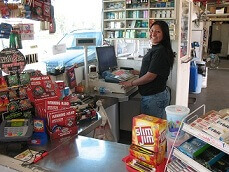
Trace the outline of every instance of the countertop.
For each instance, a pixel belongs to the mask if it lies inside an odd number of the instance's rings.
[[[79,128],[79,135],[73,135],[61,138],[61,139],[50,140],[45,146],[29,146],[30,149],[39,151],[44,150],[48,151],[48,155],[39,161],[35,164],[27,167],[21,167],[21,161],[16,160],[12,158],[14,155],[7,151],[10,149],[1,150],[2,156],[0,153],[0,157],[3,158],[0,164],[7,165],[5,166],[16,170],[24,169],[21,171],[34,171],[31,169],[35,169],[39,172],[55,171],[59,172],[74,172],[78,171],[83,172],[87,172],[91,171],[98,172],[104,171],[115,172],[126,172],[126,168],[124,163],[121,159],[129,154],[129,145],[122,144],[115,142],[100,140],[83,136],[96,127],[101,124],[101,118],[98,114],[98,118],[93,121],[86,123]],[[4,147],[8,147],[4,143]],[[4,158],[4,155],[8,155],[8,156]],[[17,154],[21,152],[16,153],[14,150],[13,152]]]
[[[64,172],[75,172],[77,171],[82,172],[87,172],[91,171],[96,172],[127,172],[124,161],[123,163],[121,159],[129,154],[128,149],[129,149],[129,145],[95,139],[82,136],[73,137],[65,142],[60,146],[53,150],[49,152],[49,155],[45,157],[36,164],[46,169],[50,169],[51,171]]]

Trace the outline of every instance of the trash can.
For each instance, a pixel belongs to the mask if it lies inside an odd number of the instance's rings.
[[[195,61],[192,61],[190,64],[190,73],[189,88],[189,92],[194,93],[192,92],[196,92],[197,85],[198,73],[198,69]]]
[[[198,70],[197,85],[196,91],[194,93],[198,94],[202,92],[201,91],[203,87],[203,79],[206,75],[206,62],[202,61],[196,61],[197,66]]]

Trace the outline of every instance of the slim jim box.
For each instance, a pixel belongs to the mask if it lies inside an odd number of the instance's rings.
[[[166,136],[165,138],[166,132],[167,122],[166,120],[147,115],[143,114],[139,114],[141,115],[136,116],[133,118],[132,135],[132,144],[139,146],[143,148],[151,151],[155,153],[153,157],[156,164],[160,164],[164,159],[165,158],[166,142]]]

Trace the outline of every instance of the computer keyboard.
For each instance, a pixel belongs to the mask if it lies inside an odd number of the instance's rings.
[[[121,69],[117,70],[116,70],[111,73],[114,74],[118,80],[119,79],[121,81],[126,81],[131,79],[135,77],[135,75],[133,75],[130,71]]]

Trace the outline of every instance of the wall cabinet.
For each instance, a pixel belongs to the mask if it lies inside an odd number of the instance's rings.
[[[150,38],[148,33],[150,25],[156,20],[165,20],[169,24],[170,30],[171,39],[174,40],[175,38],[175,25],[176,19],[175,0],[168,0],[168,2],[159,2],[156,0],[103,0],[103,31],[104,39],[120,39],[126,38],[133,39],[137,38],[146,39]]]

